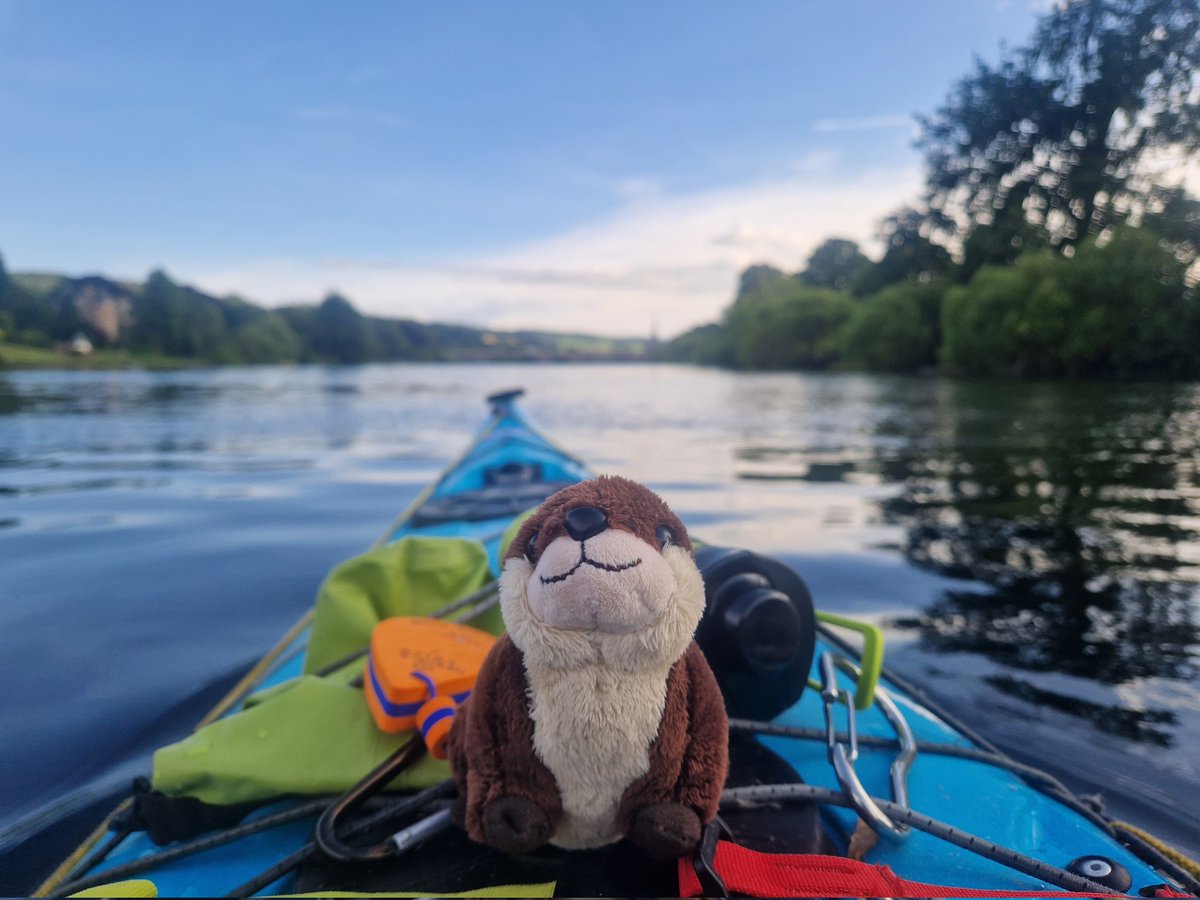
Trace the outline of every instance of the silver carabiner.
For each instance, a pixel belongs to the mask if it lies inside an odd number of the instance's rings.
[[[895,823],[881,810],[861,783],[853,766],[858,756],[856,720],[853,697],[850,691],[837,686],[837,669],[842,670],[856,679],[861,676],[861,670],[850,660],[827,651],[822,653],[820,661],[828,759],[834,769],[839,785],[863,820],[880,835],[894,841],[904,840],[911,829],[906,825]],[[896,803],[908,808],[907,774],[916,753],[916,746],[910,728],[886,690],[876,687],[877,702],[899,738],[901,749],[890,770],[892,793]],[[837,739],[833,708],[840,701],[846,709],[848,745]]]

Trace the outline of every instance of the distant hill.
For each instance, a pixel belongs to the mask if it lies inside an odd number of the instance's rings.
[[[120,282],[97,275],[76,278],[50,273],[5,273],[0,263],[0,341],[43,347],[65,346],[82,334],[95,347],[217,363],[318,362],[347,363],[414,360],[477,361],[637,360],[650,358],[651,341],[525,330],[511,332],[460,325],[363,315],[344,297],[333,293],[318,304],[269,309],[235,296],[217,297],[176,282],[163,271],[153,272],[143,284]]]

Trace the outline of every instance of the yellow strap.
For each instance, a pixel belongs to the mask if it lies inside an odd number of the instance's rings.
[[[1143,830],[1129,823],[1113,819],[1111,823],[1114,827],[1130,832],[1153,847],[1177,866],[1194,877],[1200,878],[1200,864],[1170,846],[1160,839]]]
[[[448,893],[438,891],[410,892],[389,891],[385,893],[365,893],[341,891],[324,891],[312,893],[277,895],[277,897],[294,898],[319,897],[340,898],[360,898],[383,897],[408,898],[436,897],[445,898],[548,898],[553,897],[556,883],[552,881],[543,883],[515,884],[493,886],[460,892]]]
[[[151,881],[142,879],[135,879],[115,882],[86,889],[67,896],[71,898],[158,898],[157,886]]]

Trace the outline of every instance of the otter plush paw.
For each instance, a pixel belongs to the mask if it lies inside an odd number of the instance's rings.
[[[509,795],[497,799],[485,805],[482,811],[481,824],[486,844],[511,854],[521,854],[531,852],[547,843],[551,835],[551,824],[546,814],[533,802],[523,797]]]
[[[677,858],[693,851],[701,838],[701,823],[698,815],[689,807],[673,802],[663,802],[642,807],[634,817],[627,837],[653,857],[665,859]]]

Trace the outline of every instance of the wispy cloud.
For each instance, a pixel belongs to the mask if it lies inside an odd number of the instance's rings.
[[[914,124],[912,115],[895,113],[897,114],[883,114],[874,116],[818,120],[813,126],[813,130],[820,133],[832,133],[850,131],[877,130],[900,128]]]
[[[838,178],[827,172],[796,172],[784,178],[675,196],[639,191],[617,213],[546,239],[487,254],[434,265],[409,265],[378,258],[279,259],[250,261],[221,268],[177,265],[177,274],[213,292],[236,292],[268,304],[318,299],[325,290],[338,289],[369,313],[506,328],[538,328],[620,335],[647,334],[655,320],[665,336],[716,318],[731,299],[739,272],[747,265],[763,261],[788,270],[798,270],[818,244],[831,235],[847,236],[870,247],[876,221],[919,191],[920,171],[916,166]]]

